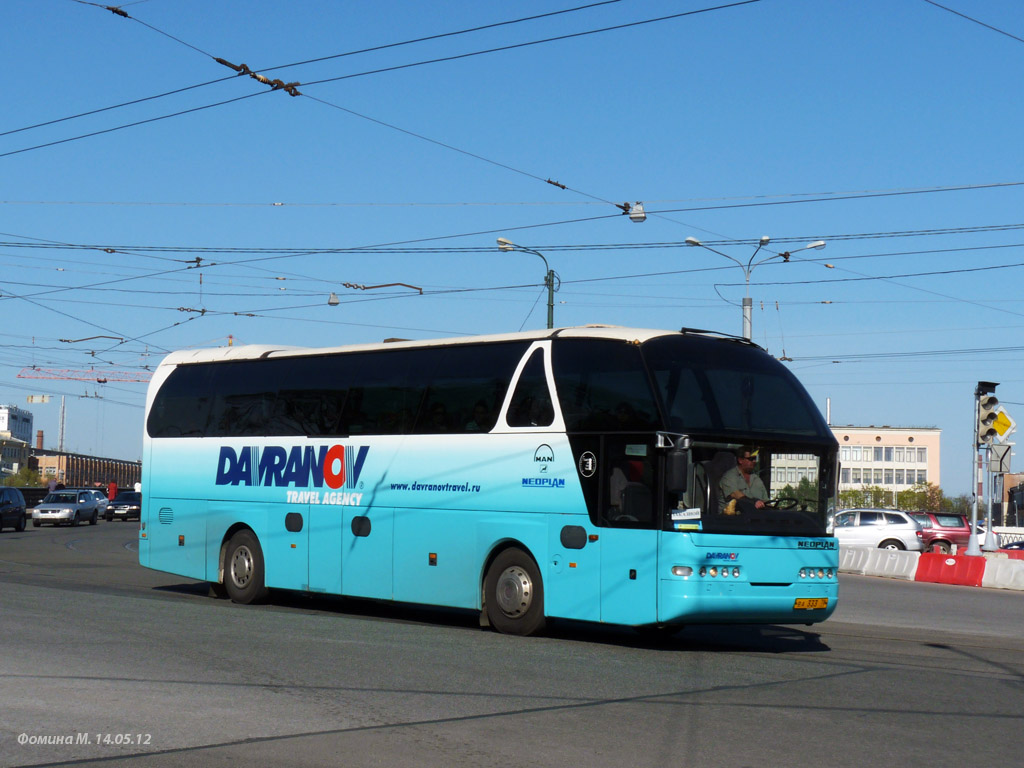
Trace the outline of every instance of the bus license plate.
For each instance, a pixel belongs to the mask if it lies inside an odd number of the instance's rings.
[[[797,610],[811,610],[827,608],[828,602],[828,598],[795,598],[794,609]]]

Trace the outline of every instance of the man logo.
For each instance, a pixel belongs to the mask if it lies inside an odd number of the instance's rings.
[[[549,465],[553,464],[554,458],[553,448],[546,444],[541,444],[535,451],[533,460],[540,473],[547,473]]]

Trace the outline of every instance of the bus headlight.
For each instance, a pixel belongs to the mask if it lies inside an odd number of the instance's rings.
[[[810,578],[811,579],[827,579],[832,580],[835,576],[835,571],[831,568],[826,569],[820,568],[801,568],[799,572],[799,577],[802,579]]]
[[[672,567],[671,571],[672,575],[680,577],[687,578],[691,576],[693,572],[692,567],[676,565]]]

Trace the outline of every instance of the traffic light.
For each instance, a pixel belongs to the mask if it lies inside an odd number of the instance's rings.
[[[994,423],[999,415],[997,398],[992,393],[980,393],[978,399],[977,444],[991,443],[998,433]]]

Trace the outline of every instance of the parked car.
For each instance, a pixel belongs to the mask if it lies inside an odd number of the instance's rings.
[[[984,524],[979,523],[976,530],[977,530],[979,546],[984,546],[986,542],[987,534]],[[1000,548],[1001,544],[1001,537],[997,532],[992,531],[993,540],[996,548]]]
[[[26,526],[27,511],[24,497],[19,489],[12,487],[0,487],[0,531],[5,527],[11,527],[16,531],[23,531]]]
[[[970,529],[969,522],[965,516],[952,514],[924,512],[914,512],[909,514],[922,525],[924,551],[948,554],[952,552],[952,548],[954,544],[961,553],[969,545]]]
[[[99,514],[99,503],[94,493],[88,490],[62,490],[49,493],[40,504],[34,508],[32,514],[33,526],[38,527],[44,523],[78,525],[83,521],[88,521],[90,525],[94,525],[98,522]]]
[[[141,520],[141,493],[133,491],[120,491],[112,502],[111,500],[105,512],[104,517],[106,521],[111,521],[117,519],[126,521],[132,519]]]
[[[1018,540],[1001,546],[1000,548],[1006,550],[1017,551],[1024,550],[1024,540]]]
[[[834,525],[834,534],[841,544],[856,546],[866,546],[897,550],[922,551],[924,547],[923,540],[923,532],[920,524],[906,513],[892,510],[878,509],[856,509],[842,511],[836,514]]]

